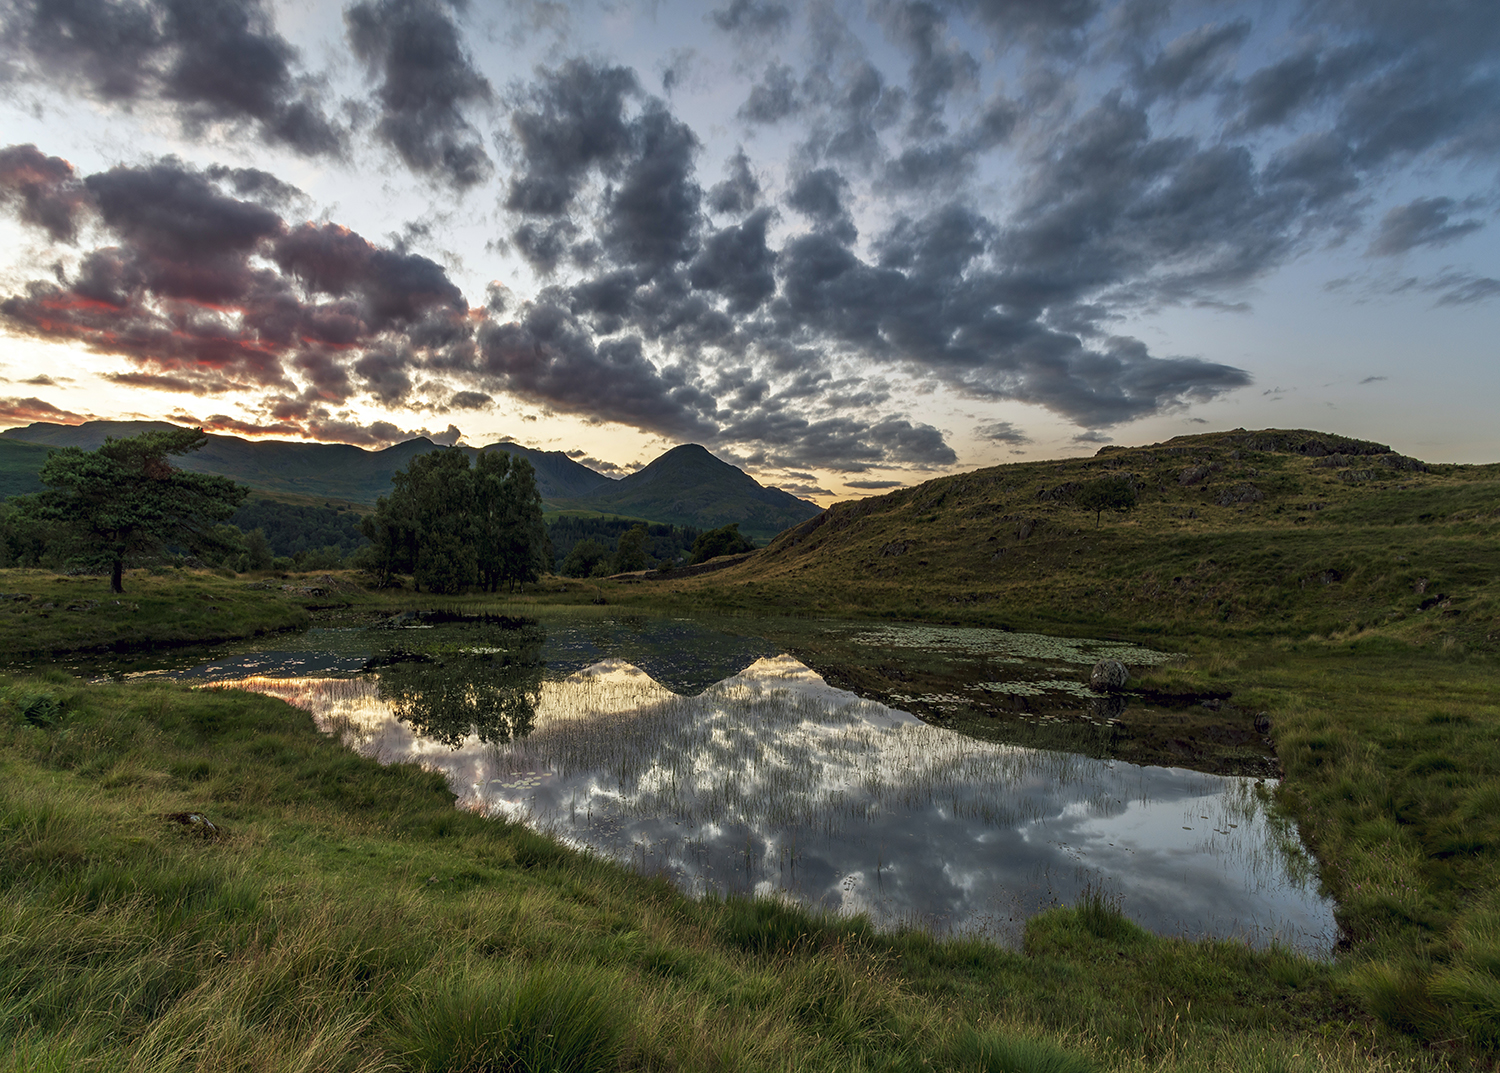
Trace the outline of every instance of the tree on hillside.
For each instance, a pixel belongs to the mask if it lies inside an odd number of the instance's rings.
[[[639,523],[620,536],[612,566],[616,574],[644,570],[650,565],[647,550],[648,535],[647,526]]]
[[[170,457],[200,449],[208,440],[202,429],[153,430],[128,439],[109,439],[95,452],[69,446],[51,451],[39,475],[46,489],[23,500],[22,511],[38,520],[55,523],[67,534],[69,558],[86,566],[109,566],[112,592],[123,592],[122,577],[127,560],[161,551],[168,543],[208,552],[218,539],[213,528],[231,515],[249,491],[225,477],[184,472],[170,464]]]
[[[610,555],[608,549],[598,541],[591,538],[584,538],[573,545],[559,570],[563,576],[575,578],[585,578],[593,576],[597,573],[606,573]]]
[[[1096,513],[1096,530],[1104,510],[1111,510],[1126,514],[1137,505],[1138,498],[1134,483],[1129,477],[1119,475],[1102,477],[1082,485],[1075,494],[1074,501],[1080,508]]]
[[[701,534],[695,542],[688,564],[694,565],[722,555],[738,554],[755,550],[754,545],[739,532],[738,523],[731,524]]]

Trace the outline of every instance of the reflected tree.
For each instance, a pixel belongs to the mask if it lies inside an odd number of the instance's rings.
[[[540,655],[545,633],[536,623],[504,624],[489,623],[435,631],[440,636],[418,647],[392,646],[373,658],[368,666],[380,668],[378,693],[398,718],[423,737],[457,748],[472,733],[488,744],[525,736],[533,728],[545,664]]]

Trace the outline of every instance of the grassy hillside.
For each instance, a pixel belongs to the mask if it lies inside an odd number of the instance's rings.
[[[701,580],[674,584],[682,599],[728,610],[774,607],[806,614],[859,614],[997,625],[1049,626],[1073,631],[1124,630],[1133,634],[1303,636],[1381,627],[1415,638],[1440,635],[1491,651],[1500,637],[1500,466],[1426,466],[1375,444],[1308,432],[1270,430],[1189,436],[1145,448],[1106,448],[1093,458],[1005,465],[935,480],[879,497],[844,503],[781,535],[745,564]],[[1139,488],[1139,505],[1127,515],[1106,514],[1101,522],[1073,502],[1080,484],[1104,477],[1127,477]]]
[[[51,448],[41,445],[0,439],[0,498],[40,491],[43,486],[38,475]]]
[[[310,623],[308,607],[324,602],[315,592],[317,581],[250,580],[220,577],[206,572],[172,569],[127,572],[124,594],[111,594],[107,577],[68,577],[41,570],[8,569],[0,572],[0,650],[6,662],[64,652],[121,651],[241,639],[281,630],[303,628]]]

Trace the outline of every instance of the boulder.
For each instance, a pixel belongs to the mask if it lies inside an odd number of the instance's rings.
[[[1124,688],[1129,679],[1129,671],[1120,660],[1099,660],[1093,667],[1089,680],[1091,688],[1100,692],[1111,692]]]

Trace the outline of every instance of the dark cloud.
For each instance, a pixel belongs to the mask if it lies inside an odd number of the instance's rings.
[[[789,483],[784,481],[775,483],[773,486],[794,496],[801,498],[806,498],[816,496],[830,496],[834,494],[831,490],[813,482],[803,482]]]
[[[270,207],[283,208],[305,200],[306,196],[300,189],[263,170],[252,168],[233,168],[216,164],[204,169],[204,175],[217,182],[228,184],[238,196],[255,200]]]
[[[223,122],[252,125],[264,141],[285,145],[304,154],[336,154],[343,149],[345,134],[323,112],[306,79],[296,69],[298,53],[275,29],[269,8],[259,0],[12,0],[3,18],[4,37],[37,77],[87,92],[99,99],[125,105],[152,98],[172,105],[190,134],[205,124]]]
[[[750,212],[758,204],[761,188],[750,167],[749,158],[741,147],[729,161],[726,167],[728,178],[709,189],[708,200],[709,208],[716,213],[738,215]]]
[[[460,188],[476,185],[490,174],[493,168],[479,135],[465,116],[465,108],[490,101],[494,95],[488,81],[477,71],[464,48],[458,28],[452,16],[453,7],[438,0],[360,0],[344,12],[351,47],[379,83],[376,93],[382,111],[375,130],[413,170],[442,178]]]
[[[1158,359],[1131,340],[1108,340],[1092,350],[1077,335],[1052,328],[1043,319],[1049,303],[1074,303],[1087,291],[1117,283],[1125,266],[1096,266],[1069,245],[1094,238],[1072,227],[1052,230],[1043,216],[1034,235],[1003,232],[994,240],[995,227],[966,208],[951,205],[916,221],[900,221],[876,243],[882,259],[867,265],[830,234],[816,232],[791,239],[781,253],[781,293],[771,307],[788,329],[813,330],[830,343],[936,375],[962,391],[981,396],[1014,398],[1039,404],[1087,425],[1112,424],[1244,385],[1250,380],[1240,369],[1194,359]],[[980,255],[994,245],[1019,262],[1002,270],[987,269]]]
[[[1472,219],[1450,223],[1450,215],[1457,205],[1449,197],[1417,198],[1408,204],[1393,208],[1386,213],[1367,253],[1378,256],[1397,256],[1419,246],[1442,247],[1484,227],[1483,221]]]
[[[120,166],[87,177],[84,181],[107,225],[133,247],[159,257],[206,261],[220,255],[240,255],[283,229],[282,220],[274,211],[253,203],[224,196],[205,176],[172,157],[141,167]]]
[[[875,8],[888,35],[911,55],[908,97],[912,112],[906,133],[912,137],[939,137],[947,132],[942,115],[949,96],[959,90],[970,89],[977,85],[979,65],[972,55],[948,38],[946,17],[941,10],[925,0],[896,0]]]
[[[1332,115],[1330,124],[1309,132],[1338,143],[1351,167],[1370,174],[1409,161],[1421,153],[1474,161],[1492,160],[1500,150],[1500,131],[1492,120],[1500,106],[1500,81],[1491,62],[1500,46],[1500,23],[1485,0],[1459,0],[1438,4],[1373,0],[1354,4],[1343,0],[1305,0],[1296,15],[1309,43],[1297,52],[1251,74],[1241,87],[1235,106],[1235,129],[1241,131],[1293,125],[1312,116]]]
[[[628,102],[641,93],[635,74],[625,67],[596,65],[584,60],[574,60],[553,71],[544,71],[512,112],[511,128],[522,156],[523,169],[510,180],[505,206],[512,211],[537,215],[557,215],[569,211],[578,192],[594,167],[610,178],[618,174],[635,141],[626,111]]]
[[[701,190],[693,179],[695,159],[700,143],[691,129],[658,104],[651,101],[634,125],[635,151],[622,172],[608,204],[600,240],[615,263],[635,265],[647,280],[669,267],[687,260],[694,252],[701,207]]]
[[[659,65],[663,93],[668,95],[689,76],[697,59],[697,52],[690,48],[673,49],[665,61]]]
[[[1380,375],[1373,375],[1362,378],[1359,382],[1360,385],[1364,385],[1387,380],[1390,379],[1386,376]]]
[[[753,465],[783,467],[818,467],[841,472],[863,472],[876,466],[903,464],[921,467],[947,465],[956,461],[956,456],[937,429],[894,415],[872,421],[846,416],[831,416],[814,419],[778,404],[773,403],[739,415],[721,431],[720,442],[755,444],[757,449],[747,461]]]
[[[740,108],[738,114],[741,119],[751,123],[774,124],[799,113],[804,106],[799,87],[792,68],[785,63],[774,62],[768,63],[759,80],[753,85],[747,98]]]
[[[1325,49],[1307,48],[1257,70],[1240,87],[1237,98],[1237,112],[1231,128],[1234,132],[1254,131],[1282,125],[1299,116],[1302,111],[1327,99],[1351,81],[1373,57],[1368,49],[1351,46],[1343,46]]]
[[[355,233],[336,224],[315,225],[308,223],[277,239],[270,253],[282,270],[299,281],[310,291],[338,298],[357,297],[364,327],[377,330],[400,324],[413,324],[429,312],[465,312],[465,299],[440,265],[421,255],[397,252],[374,245]]]
[[[493,397],[486,393],[474,391],[461,391],[454,394],[448,401],[448,407],[455,409],[482,409],[493,403]]]
[[[542,73],[534,86],[519,98],[511,119],[522,164],[510,184],[504,207],[522,216],[511,234],[517,249],[542,273],[552,273],[565,259],[594,270],[606,286],[591,285],[581,297],[594,312],[620,317],[634,295],[638,312],[652,296],[642,288],[681,289],[670,277],[699,251],[703,194],[695,179],[696,158],[701,147],[696,135],[658,99],[643,96],[633,71],[576,60]],[[604,185],[595,220],[576,220],[579,192],[597,177]],[[751,188],[726,191],[725,196],[754,195]],[[614,328],[599,324],[602,334],[612,334]],[[615,295],[606,305],[599,302],[607,293]]]
[[[1241,18],[1222,24],[1209,24],[1194,29],[1173,40],[1148,62],[1141,65],[1135,76],[1136,85],[1147,98],[1166,97],[1178,100],[1189,100],[1203,95],[1225,83],[1232,73],[1233,52],[1249,36],[1252,26],[1250,20]]]
[[[718,28],[726,33],[749,38],[777,37],[787,29],[791,21],[791,12],[785,5],[765,0],[731,0],[725,7],[714,10],[708,17]]]
[[[551,301],[525,303],[517,320],[506,323],[487,323],[480,331],[476,372],[497,388],[560,412],[580,414],[595,420],[612,421],[668,436],[696,440],[712,436],[718,430],[703,414],[714,412],[714,400],[676,368],[660,369],[645,356],[640,340],[632,336],[597,341],[593,333],[568,311]]]
[[[828,232],[844,244],[852,243],[858,235],[845,201],[849,192],[849,182],[834,168],[826,167],[807,172],[797,179],[787,197],[787,204],[811,219],[817,227]]]
[[[845,481],[846,487],[863,490],[880,490],[903,487],[904,482],[896,480],[884,480],[861,479]]]
[[[73,242],[76,237],[79,215],[89,204],[89,195],[67,161],[41,153],[33,144],[10,146],[0,151],[0,203],[19,205],[20,220],[44,230],[57,242]]]
[[[846,65],[841,82],[824,87],[823,96],[830,103],[824,129],[815,129],[808,145],[833,160],[869,167],[883,155],[880,132],[898,122],[907,105],[907,94],[903,88],[886,85],[884,76],[869,60],[861,58]]]
[[[390,421],[379,420],[365,425],[346,414],[332,413],[323,407],[293,400],[272,400],[264,407],[260,420],[247,420],[220,414],[201,419],[180,411],[172,416],[179,422],[199,427],[209,432],[220,432],[251,437],[269,435],[283,436],[290,435],[321,442],[347,443],[376,450],[418,438],[426,438],[439,445],[452,446],[462,437],[461,431],[451,423],[444,431],[435,433],[423,428],[405,430]]]
[[[1085,29],[1101,8],[1097,0],[942,0],[941,7],[960,13],[987,28],[997,48],[1008,49],[1019,43],[1028,43],[1046,51],[1073,52],[1081,48]]]
[[[54,387],[59,386],[57,381],[45,374],[39,374],[32,377],[19,381],[29,386],[45,386]]]
[[[690,278],[693,286],[701,290],[716,291],[727,299],[731,313],[742,314],[752,312],[774,293],[776,285],[774,274],[775,254],[767,245],[767,227],[771,217],[770,209],[763,208],[753,213],[740,225],[727,227],[708,236],[700,253],[690,266]]]
[[[1026,435],[1023,431],[1010,422],[1001,421],[978,427],[974,430],[976,435],[993,441],[1017,445],[1026,444],[1032,442],[1030,437]]]
[[[38,398],[0,398],[0,424],[11,426],[26,424],[39,421],[66,424],[80,424],[93,418],[66,410]]]
[[[222,380],[215,381],[201,377],[190,378],[135,372],[106,374],[103,379],[117,385],[186,394],[203,395],[218,393],[234,386]]]

